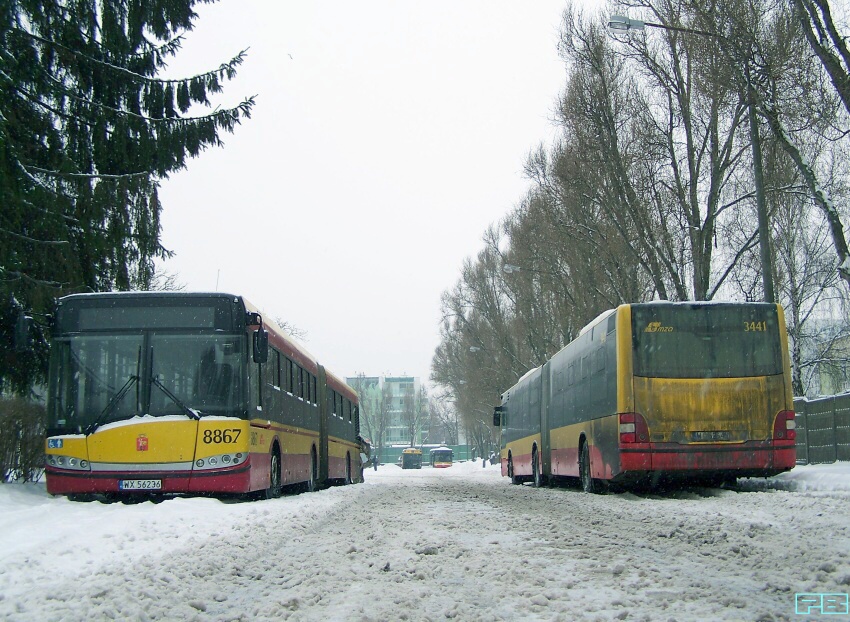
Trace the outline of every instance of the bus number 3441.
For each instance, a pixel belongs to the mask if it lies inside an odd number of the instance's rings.
[[[241,433],[241,429],[227,429],[219,430],[205,430],[203,436],[203,443],[208,444],[236,443]]]

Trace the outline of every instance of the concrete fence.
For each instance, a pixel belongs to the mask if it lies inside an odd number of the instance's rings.
[[[794,405],[796,413],[797,447],[797,464],[822,464],[840,461],[850,461],[850,392],[841,395],[829,396],[810,400],[806,398],[795,398]]]

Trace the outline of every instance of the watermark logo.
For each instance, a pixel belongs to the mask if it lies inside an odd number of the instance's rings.
[[[846,615],[850,614],[850,598],[847,593],[795,593],[795,613],[799,615]]]

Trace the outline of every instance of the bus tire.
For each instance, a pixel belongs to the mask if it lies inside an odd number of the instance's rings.
[[[315,449],[314,447],[311,451],[311,455],[310,468],[309,472],[308,479],[305,484],[305,488],[307,492],[315,492],[317,489],[317,478],[316,473],[317,461]]]
[[[532,468],[533,472],[532,479],[532,484],[534,488],[540,488],[542,485],[542,480],[540,471],[539,456],[537,448],[535,447],[532,453]]]
[[[264,492],[265,499],[272,499],[280,497],[281,493],[281,464],[280,453],[276,444],[272,451],[270,459],[270,465],[269,486]]]
[[[346,458],[345,474],[344,485],[348,485],[352,483],[351,468],[351,458],[350,453],[347,453]]]
[[[512,460],[512,456],[509,455],[508,460],[508,475],[512,484],[517,485],[522,483],[521,479],[515,473]]]
[[[590,466],[590,457],[589,444],[586,442],[582,444],[580,454],[580,462],[579,466],[580,476],[583,491],[592,494],[598,494],[601,490],[599,484],[592,476]]]

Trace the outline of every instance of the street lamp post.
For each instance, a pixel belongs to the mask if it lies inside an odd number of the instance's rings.
[[[759,232],[760,260],[762,271],[765,302],[774,303],[775,299],[773,283],[772,258],[764,187],[761,146],[755,110],[755,90],[751,81],[749,66],[745,66],[743,70],[747,88],[747,101],[753,159],[753,169]],[[610,30],[619,31],[644,30],[646,26],[663,29],[700,35],[716,39],[723,39],[721,35],[701,30],[671,26],[632,19],[624,16],[611,15],[608,24]]]

